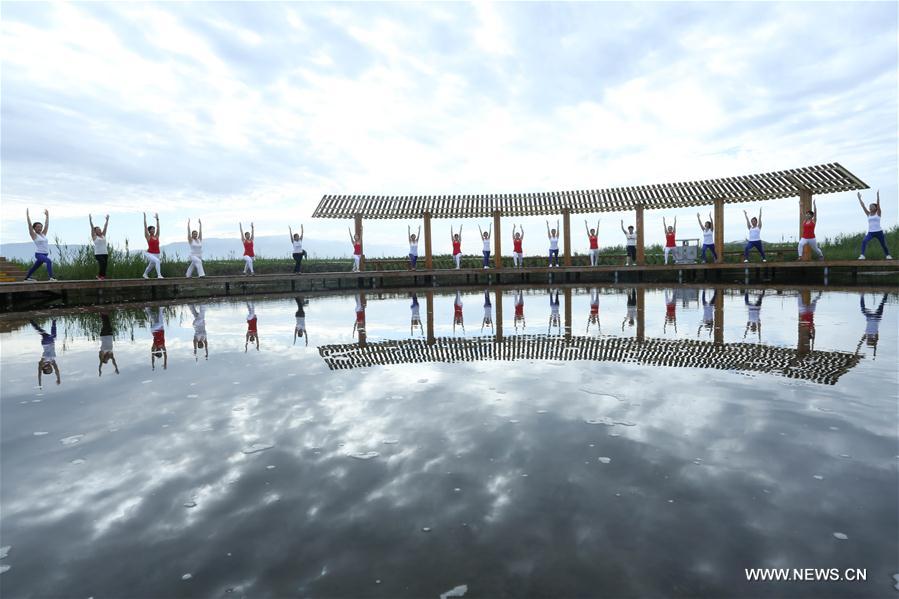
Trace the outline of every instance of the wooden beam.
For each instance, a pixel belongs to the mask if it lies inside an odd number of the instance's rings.
[[[564,235],[564,260],[563,264],[567,267],[572,265],[571,246],[570,219],[570,210],[567,208],[562,210]]]
[[[494,230],[493,234],[494,238],[494,264],[496,269],[498,270],[503,268],[502,255],[502,245],[501,241],[502,237],[501,230],[501,211],[496,209],[493,213]]]
[[[431,216],[430,212],[423,212],[424,228],[425,259],[425,266],[428,270],[433,269],[432,247],[431,240]]]
[[[355,235],[357,235],[362,245],[362,254],[360,257],[359,271],[364,271],[364,244],[363,233],[362,216],[359,212],[354,215],[355,231]]]
[[[716,198],[714,204],[714,217],[715,221],[714,226],[714,242],[718,258],[717,262],[723,262],[724,258],[724,202],[723,198]]]
[[[637,324],[636,337],[638,342],[641,343],[645,341],[645,288],[641,288],[637,289]]]
[[[812,209],[812,193],[809,191],[799,191],[799,234],[797,239],[802,239],[802,224],[804,220],[804,214]],[[811,260],[811,247],[806,246],[800,259],[800,260],[805,261]]]
[[[723,307],[724,301],[724,291],[720,289],[715,290],[714,311],[714,343],[717,345],[723,345],[724,341],[724,311]]]
[[[637,239],[636,254],[636,261],[637,265],[645,265],[644,234],[644,209],[643,204],[638,204],[636,208],[636,223],[635,223]]]

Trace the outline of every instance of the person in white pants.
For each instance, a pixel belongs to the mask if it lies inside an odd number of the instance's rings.
[[[148,246],[145,256],[148,263],[146,268],[142,276],[147,279],[151,269],[155,269],[158,278],[164,278],[161,274],[160,247],[160,227],[158,213],[155,214],[156,227],[147,226],[146,217],[146,213],[143,214],[145,236]]]
[[[590,266],[597,266],[599,253],[598,240],[598,231],[600,220],[598,220],[595,229],[590,229],[585,218],[585,228],[587,232],[589,247]]]
[[[202,222],[198,218],[199,230],[191,231],[189,218],[187,222],[188,238],[188,243],[190,248],[189,265],[186,272],[185,277],[190,278],[195,270],[199,277],[205,277],[205,272],[202,259]]]
[[[676,217],[675,215],[673,226],[668,226],[663,215],[663,231],[665,236],[666,242],[664,249],[664,262],[667,266],[670,253],[676,248]]]
[[[460,225],[459,233],[454,233],[451,225],[451,232],[452,254],[455,266],[455,269],[460,269],[461,265],[461,241],[462,225]]]
[[[800,259],[803,257],[803,252],[806,245],[810,247],[812,251],[816,253],[819,259],[824,259],[824,255],[822,251],[818,246],[815,236],[815,229],[817,217],[816,203],[813,199],[813,205],[812,210],[806,212],[806,217],[802,224],[802,229],[801,238],[798,245],[798,255]]]
[[[514,267],[519,268],[523,267],[523,252],[522,245],[524,232],[523,231],[523,226],[520,227],[520,232],[516,232],[516,225],[513,224],[513,261]]]
[[[242,223],[239,223],[241,238],[244,248],[244,252],[243,257],[245,262],[245,266],[243,272],[244,275],[255,275],[253,266],[255,254],[254,251],[254,246],[255,232],[254,225],[251,221],[250,226],[250,231],[244,232],[242,227]]]

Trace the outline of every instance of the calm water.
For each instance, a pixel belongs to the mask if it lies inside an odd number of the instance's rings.
[[[719,290],[670,290],[577,289],[555,295],[537,289],[518,292],[441,291],[431,296],[433,323],[429,325],[427,296],[357,295],[207,303],[59,315],[43,314],[2,334],[2,507],[0,587],[3,596],[128,597],[198,596],[435,597],[454,589],[468,597],[529,596],[897,596],[899,505],[897,429],[897,295],[865,294],[865,313],[858,293],[767,292],[759,305],[759,293]],[[744,568],[867,568],[867,582],[748,583]]]

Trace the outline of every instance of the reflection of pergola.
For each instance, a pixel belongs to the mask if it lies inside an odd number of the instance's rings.
[[[760,372],[832,385],[860,360],[858,355],[843,352],[817,351],[801,352],[791,348],[748,343],[719,344],[700,340],[675,340],[650,338],[640,341],[636,337],[519,335],[505,337],[501,343],[493,336],[467,338],[439,337],[430,342],[425,339],[392,340],[374,343],[321,346],[318,350],[330,369],[345,369],[403,363],[434,362],[465,362],[485,360],[541,360],[564,361],[579,360],[623,362],[657,366],[700,368],[746,372]]]
[[[838,163],[834,163],[780,171],[699,181],[589,190],[510,194],[413,196],[324,195],[314,213],[313,218],[354,218],[356,234],[362,236],[362,219],[424,219],[425,268],[432,268],[431,218],[473,218],[494,217],[494,257],[496,269],[502,268],[501,217],[561,215],[565,265],[571,266],[570,214],[636,211],[637,262],[644,265],[644,210],[691,207],[714,206],[715,243],[719,256],[723,256],[724,204],[765,201],[799,196],[800,224],[803,213],[811,208],[813,195],[869,188],[864,182]]]

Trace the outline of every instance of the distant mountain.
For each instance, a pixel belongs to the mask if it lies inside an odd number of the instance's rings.
[[[204,257],[210,259],[238,259],[243,253],[243,247],[236,238],[205,238],[204,243]],[[311,258],[350,257],[351,249],[348,242],[317,240],[306,237],[303,245]],[[286,235],[281,236],[259,236],[255,238],[255,253],[259,256],[267,258],[289,258],[292,251]],[[33,258],[34,246],[32,242],[0,244],[0,255],[10,259],[29,260]],[[366,244],[365,250],[366,256],[399,256],[406,248],[402,246],[387,246],[375,244]],[[179,257],[185,259],[189,252],[188,244],[184,241],[160,246],[169,258]],[[51,244],[51,258],[58,258],[58,251],[55,245]],[[144,250],[144,244],[142,240],[139,246],[131,245],[130,250]],[[66,244],[70,250],[76,250],[80,244]]]

